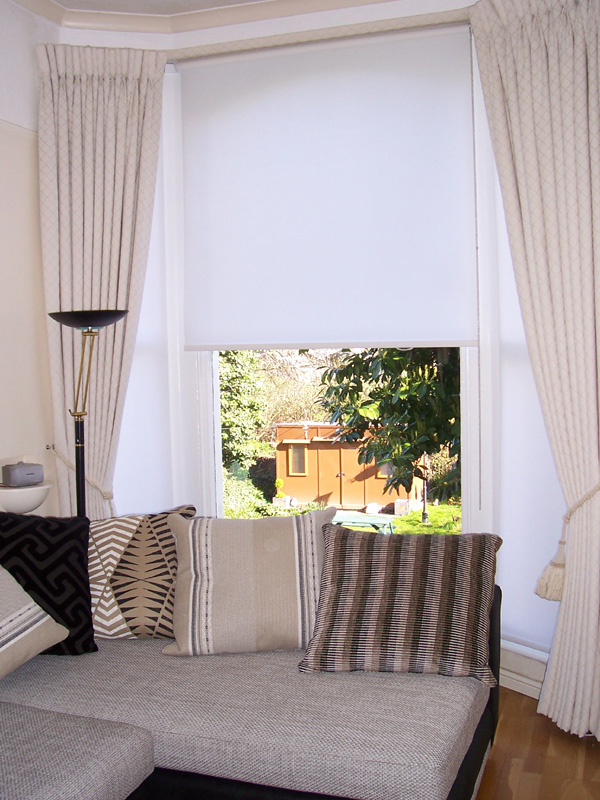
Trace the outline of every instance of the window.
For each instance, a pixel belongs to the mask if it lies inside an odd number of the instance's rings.
[[[378,466],[376,478],[380,479],[387,479],[392,473],[392,469],[390,463],[385,463]]]
[[[296,476],[303,476],[307,475],[307,446],[304,444],[290,444],[288,454],[288,469],[289,475]]]
[[[228,142],[241,147],[237,114],[255,116],[261,138],[269,129],[263,94],[244,90],[236,76],[254,59],[265,76],[280,77],[275,60],[278,55],[309,54],[303,73],[313,85],[322,82],[313,70],[317,51],[350,49],[351,41],[326,43],[179,65],[165,74],[166,100],[159,177],[165,196],[157,196],[151,251],[162,266],[160,289],[152,293],[147,283],[143,297],[148,319],[166,321],[168,349],[165,372],[164,430],[157,428],[166,453],[155,448],[144,463],[148,476],[163,475],[165,492],[177,502],[194,500],[201,514],[221,513],[221,472],[215,349],[297,347],[460,345],[462,385],[463,511],[469,510],[472,529],[489,529],[493,512],[494,370],[496,230],[504,222],[497,198],[494,162],[478,75],[472,74],[468,27],[377,36],[377,45],[399,38],[413,39],[413,53],[434,64],[430,45],[441,51],[444,77],[455,76],[458,85],[439,100],[428,92],[441,84],[426,66],[404,57],[387,60],[404,65],[409,83],[416,78],[417,91],[406,93],[402,103],[378,102],[406,121],[416,118],[417,111],[452,108],[451,122],[436,119],[426,128],[420,125],[409,145],[395,126],[390,136],[393,153],[407,154],[411,162],[432,166],[412,184],[397,180],[391,188],[404,193],[402,204],[379,193],[391,169],[379,169],[377,182],[365,157],[379,150],[361,127],[357,161],[365,177],[362,183],[335,160],[343,204],[327,203],[344,210],[339,225],[312,205],[321,191],[312,176],[304,189],[295,181],[310,158],[299,158],[289,139],[276,155],[279,194],[269,200],[271,212],[248,230],[248,207],[262,198],[263,188],[246,169],[259,170],[270,154],[254,149],[242,159],[243,170],[232,167],[222,155],[213,161],[211,146]],[[208,70],[211,63],[232,71],[232,87],[208,110],[186,72]],[[385,257],[373,247],[383,240],[379,234],[415,217],[401,213],[413,199],[429,210],[424,224],[413,225],[418,243],[399,233],[400,250]],[[317,124],[306,116],[292,120],[288,88],[301,84],[301,74],[280,87],[290,128],[308,134]],[[205,120],[231,129],[231,136],[195,138],[199,125]],[[299,223],[296,231],[284,230],[284,244],[270,235],[279,231],[272,212]],[[462,212],[464,226],[451,224],[446,237],[438,233],[449,209]],[[122,477],[125,508],[148,505],[154,498],[130,500],[129,482]],[[354,86],[363,83],[352,57],[345,70]],[[442,303],[431,294],[450,277],[455,296],[442,291]],[[444,243],[441,256],[421,251],[432,240]],[[459,56],[444,62],[445,42],[459,47]],[[139,444],[132,440],[129,461],[139,469]],[[369,203],[352,208],[352,200],[365,198],[364,181],[370,186]],[[128,429],[125,425],[118,457],[124,465]],[[233,248],[221,265],[213,260],[222,246]],[[457,168],[453,175],[441,163],[447,152]],[[328,100],[319,96],[328,123]],[[449,179],[444,189],[436,181],[441,174]],[[475,242],[475,197],[479,239]],[[319,97],[305,84],[304,95]],[[483,268],[477,275],[477,252]],[[462,328],[453,330],[451,324],[459,320]],[[198,332],[194,320],[205,326]]]

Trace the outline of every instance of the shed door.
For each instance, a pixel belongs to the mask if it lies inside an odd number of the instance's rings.
[[[341,506],[341,472],[340,457],[341,449],[339,445],[333,445],[325,444],[319,448],[318,453],[319,463],[319,478],[318,501],[339,507]]]
[[[357,450],[349,445],[342,445],[340,450],[341,474],[341,503],[343,508],[354,509],[364,508],[365,504],[365,485],[364,466],[358,463]]]

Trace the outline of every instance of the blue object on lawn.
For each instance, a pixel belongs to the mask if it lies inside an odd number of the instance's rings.
[[[366,514],[361,512],[347,511],[337,511],[333,519],[333,524],[342,525],[348,527],[355,527],[364,528],[373,527],[376,531],[392,535],[394,531],[393,524],[394,517],[386,514]]]

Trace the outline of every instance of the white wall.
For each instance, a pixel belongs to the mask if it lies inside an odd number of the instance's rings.
[[[56,25],[40,18],[7,0],[0,0],[0,66],[3,78],[0,82],[0,119],[32,131],[37,131],[37,65],[34,44],[58,42],[59,31]]]
[[[220,424],[218,391],[213,382],[214,354],[183,352],[183,285],[184,237],[181,120],[181,97],[179,73],[168,65],[164,81],[162,129],[150,254],[139,328],[117,457],[114,484],[115,503],[119,513],[161,511],[182,504],[194,504],[200,515],[215,515],[222,507],[222,475],[220,449]]]
[[[0,245],[0,321],[0,373],[2,377],[2,391],[0,395],[0,464],[13,463],[18,459],[43,463],[46,479],[53,481],[55,477],[53,457],[45,446],[52,443],[52,426],[39,225],[37,154],[37,83],[34,44],[39,41],[52,41],[57,32],[55,27],[5,0],[0,0],[0,75],[9,76],[0,82]],[[52,491],[38,513],[57,513],[56,490]]]
[[[498,533],[504,540],[499,559],[498,580],[504,591],[503,612],[503,637],[544,651],[549,650],[559,604],[538,598],[533,591],[539,575],[554,554],[561,534],[562,516],[566,509],[549,444],[529,359],[506,232],[502,225],[498,238],[500,251],[498,285],[500,370],[499,375],[499,454],[497,498],[498,502]]]
[[[168,332],[166,297],[167,293],[167,276],[165,268],[164,203],[164,172],[159,166],[152,233],[142,307],[128,392],[125,405],[114,479],[114,502],[118,513],[146,513],[166,510],[175,506],[171,476],[173,471],[170,440]],[[162,166],[162,147],[158,163]]]

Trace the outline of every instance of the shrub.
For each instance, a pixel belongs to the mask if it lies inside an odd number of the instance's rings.
[[[236,474],[224,472],[224,509],[226,518],[259,518],[273,515],[274,508],[272,504],[266,500],[260,490],[256,488],[240,469]]]
[[[248,478],[245,470],[240,469],[234,472],[228,472],[224,470],[223,482],[224,486],[224,504],[225,518],[241,518],[245,519],[278,516],[298,515],[309,511],[326,508],[324,504],[313,502],[304,504],[300,507],[287,509],[275,506],[271,502],[266,500],[260,490],[256,488]]]
[[[436,499],[442,503],[460,502],[461,494],[461,470],[460,461],[457,456],[451,457],[447,448],[442,448],[438,453],[429,457],[430,478],[428,484],[428,498],[432,500]]]
[[[276,490],[275,484],[276,474],[276,458],[270,455],[257,458],[256,462],[249,467],[248,472],[248,476],[254,486],[261,492],[264,499],[270,501],[275,494]]]

